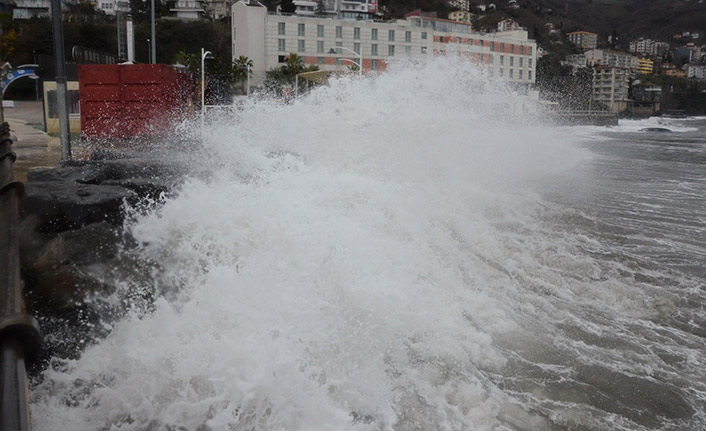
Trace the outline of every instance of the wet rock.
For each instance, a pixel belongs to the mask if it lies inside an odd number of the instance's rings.
[[[38,277],[31,287],[29,293],[30,297],[41,298],[41,307],[45,309],[51,309],[55,311],[68,309],[79,304],[88,297],[98,293],[107,294],[113,291],[112,287],[93,276],[93,268],[78,265],[68,264],[52,270],[39,273]]]
[[[121,208],[124,203],[131,203],[136,201],[138,197],[134,191],[119,186],[82,184],[71,181],[44,181],[40,182],[30,182],[25,185],[25,190],[21,208],[23,214],[34,214],[40,217],[36,231],[46,233],[63,231],[77,228],[92,223],[105,221],[115,224],[121,223],[124,217]]]

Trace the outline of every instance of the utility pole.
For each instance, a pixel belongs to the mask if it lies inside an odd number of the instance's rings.
[[[151,63],[156,65],[156,41],[155,20],[155,0],[151,0]]]
[[[67,81],[65,69],[65,58],[62,19],[61,0],[52,0],[51,5],[52,9],[53,32],[54,44],[54,51],[56,70],[56,83],[57,87],[56,91],[57,105],[60,129],[60,137],[62,149],[62,161],[72,160],[70,139],[69,116],[67,102]]]

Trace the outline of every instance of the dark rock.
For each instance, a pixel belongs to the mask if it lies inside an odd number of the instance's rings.
[[[25,186],[25,192],[22,201],[22,214],[34,214],[41,217],[37,227],[38,232],[48,233],[74,229],[92,223],[106,221],[118,225],[123,219],[121,208],[124,203],[133,203],[137,201],[137,193],[119,186],[82,184],[70,181],[45,181],[41,182],[28,182]]]
[[[30,288],[29,296],[34,297],[40,297],[42,302],[41,307],[45,309],[60,310],[66,310],[79,304],[92,295],[98,293],[109,294],[114,288],[101,281],[92,275],[93,271],[92,267],[84,267],[70,264],[62,266],[51,271],[42,272]]]
[[[657,127],[650,127],[648,128],[643,128],[639,130],[642,132],[666,132],[670,133],[673,131],[667,128]]]
[[[80,229],[62,232],[47,243],[37,258],[35,265],[42,269],[49,270],[68,264],[83,265],[89,265],[105,261],[115,256],[118,251],[119,237],[114,227],[106,222],[92,223]]]

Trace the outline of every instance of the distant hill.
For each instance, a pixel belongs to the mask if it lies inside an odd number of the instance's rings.
[[[494,2],[499,10],[478,23],[483,27],[507,16],[511,16],[528,29],[531,37],[535,28],[540,28],[547,22],[552,22],[565,33],[579,29],[599,33],[604,40],[615,31],[623,44],[639,37],[648,37],[670,41],[673,34],[680,34],[685,31],[702,33],[700,44],[706,40],[706,0],[518,0],[521,8],[514,11],[507,8],[508,0],[491,1],[471,0],[471,8],[475,9],[476,5]],[[405,13],[417,9],[437,12],[439,18],[445,18],[451,9],[445,0],[380,0],[380,5],[385,7],[390,17],[402,17]]]

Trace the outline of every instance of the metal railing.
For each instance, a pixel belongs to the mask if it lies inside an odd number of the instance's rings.
[[[0,126],[0,400],[1,404],[0,415],[0,430],[31,430],[29,410],[29,394],[27,383],[25,360],[37,356],[41,348],[41,339],[38,322],[24,311],[22,296],[22,283],[20,279],[19,225],[18,204],[23,188],[21,183],[14,181],[12,166],[16,158],[16,153],[12,152],[9,125],[3,122]]]

